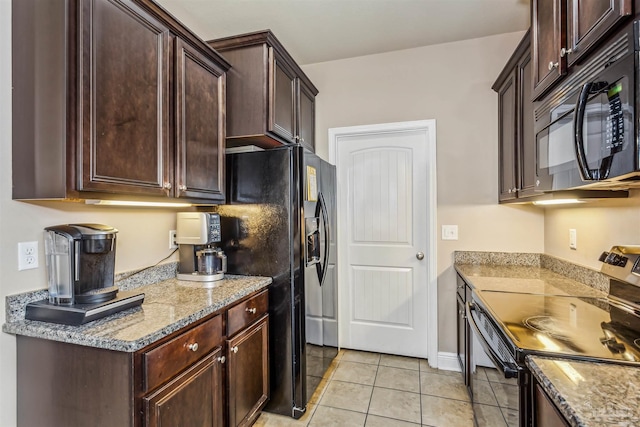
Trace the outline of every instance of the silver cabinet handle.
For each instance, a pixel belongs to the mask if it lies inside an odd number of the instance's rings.
[[[163,186],[164,189],[170,190],[172,187],[171,183],[169,182],[165,182]]]
[[[419,260],[423,260],[424,258],[424,254],[423,252],[419,252],[416,254],[416,258]]]
[[[255,314],[257,311],[257,309],[255,308],[246,308],[245,311],[251,314]]]
[[[557,68],[559,64],[558,62],[554,63],[552,60],[548,65],[548,69],[551,71],[553,68]]]
[[[179,190],[181,191],[185,191],[187,190],[187,186],[183,184],[179,185]]]
[[[219,363],[224,364],[226,361],[226,357],[224,356],[220,356],[222,357],[218,357],[217,359]]]
[[[566,55],[573,53],[573,50],[571,49],[561,48],[560,52],[560,56],[563,57]]]
[[[236,346],[233,347],[229,350],[234,353],[234,354],[238,352],[238,347]]]
[[[198,350],[199,346],[197,342],[189,344],[188,344],[187,348],[192,351],[195,352]]]

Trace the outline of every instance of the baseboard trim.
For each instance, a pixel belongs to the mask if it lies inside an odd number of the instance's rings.
[[[438,369],[443,370],[453,371],[460,372],[460,368],[458,360],[456,353],[438,352],[437,367]]]

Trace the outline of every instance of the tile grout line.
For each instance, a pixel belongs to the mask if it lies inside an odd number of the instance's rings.
[[[378,353],[378,362],[376,366],[376,371],[373,382],[370,396],[369,401],[365,415],[365,419],[364,426],[362,427],[366,427],[368,416],[369,418],[369,413],[373,396],[373,392],[375,388],[375,385],[380,365],[381,357],[380,353],[379,355]]]

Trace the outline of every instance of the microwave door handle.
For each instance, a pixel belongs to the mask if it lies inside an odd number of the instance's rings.
[[[593,84],[591,81],[583,85],[577,100],[574,117],[574,147],[581,177],[585,181],[593,180],[594,179],[588,166],[584,145],[583,126],[587,103]]]
[[[605,80],[598,82],[589,82],[583,85],[576,104],[574,119],[574,146],[579,169],[582,179],[586,181],[601,180],[606,179],[610,172],[613,154],[603,159],[598,169],[589,169],[585,151],[583,128],[587,102],[590,95],[599,93],[610,86]]]

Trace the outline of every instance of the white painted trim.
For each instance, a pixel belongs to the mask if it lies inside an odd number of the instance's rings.
[[[458,360],[456,353],[439,352],[437,358],[437,369],[443,370],[461,372],[460,366]],[[429,365],[433,367],[430,360],[429,361]]]
[[[386,132],[421,130],[425,131],[429,145],[427,149],[427,180],[428,185],[427,194],[427,211],[429,215],[427,229],[428,237],[427,270],[428,289],[427,294],[428,314],[427,337],[428,354],[427,358],[431,367],[438,368],[440,364],[440,357],[438,351],[438,297],[437,274],[437,195],[436,152],[436,123],[435,119],[415,121],[388,123],[335,128],[330,128],[328,132],[329,152],[329,162],[337,166],[337,147],[339,139],[346,136],[363,135],[374,133],[378,134]],[[339,327],[338,336],[339,344],[346,325],[338,318]],[[339,262],[338,273],[338,284],[345,277],[343,268]],[[344,234],[340,232],[340,215],[338,215],[338,248],[342,247],[339,241]],[[338,307],[338,313],[342,312],[340,306],[341,299],[339,290]],[[448,358],[444,358],[442,362],[446,367],[449,363]],[[457,365],[457,361],[454,354],[454,360]]]

